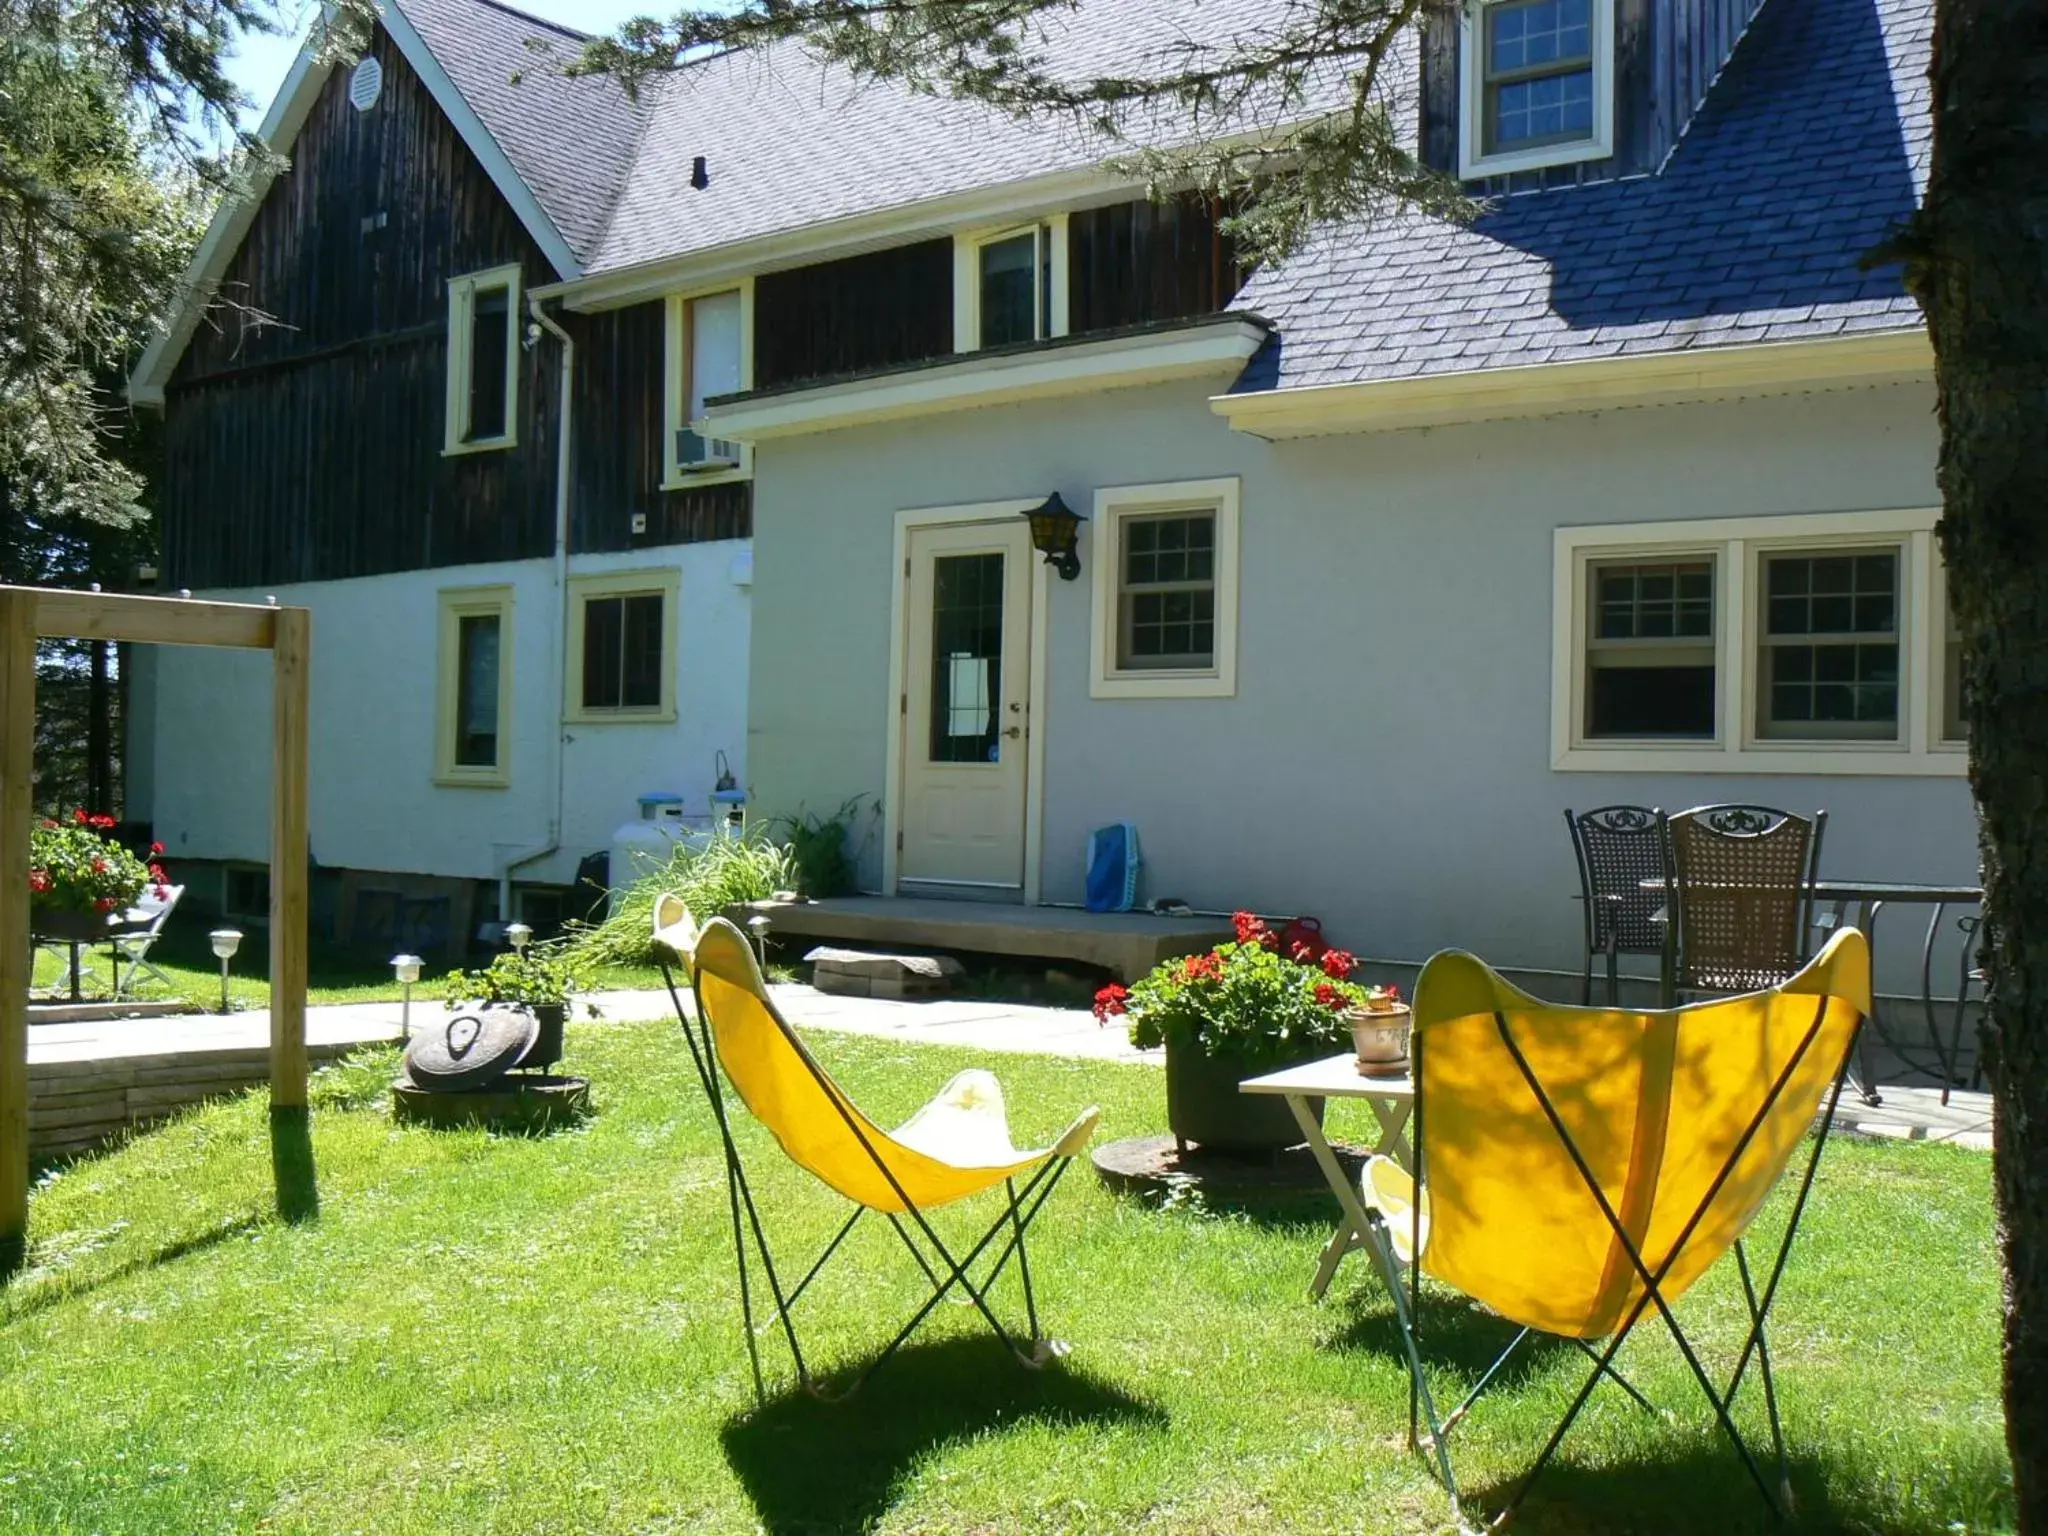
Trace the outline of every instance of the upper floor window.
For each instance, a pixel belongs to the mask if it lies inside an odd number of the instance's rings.
[[[752,334],[753,289],[751,279],[729,288],[669,297],[666,326],[667,366],[664,483],[668,489],[744,478],[751,473],[751,451],[747,446],[708,435],[703,418],[706,401],[753,388]]]
[[[1049,340],[1068,333],[1067,258],[1067,218],[1061,215],[1040,223],[961,235],[956,238],[956,352]]]
[[[516,264],[454,278],[449,285],[448,357],[445,452],[458,453],[516,446],[519,373],[518,320],[522,271]]]
[[[1462,29],[1460,173],[1468,179],[1604,157],[1612,153],[1613,47],[1611,0],[1486,0],[1466,11]]]

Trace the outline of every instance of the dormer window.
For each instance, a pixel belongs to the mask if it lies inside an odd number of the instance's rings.
[[[1068,220],[1063,214],[1035,224],[963,233],[955,237],[955,350],[961,352],[1043,341],[1068,334]]]
[[[1466,11],[1462,27],[1460,175],[1470,179],[1607,157],[1613,146],[1613,30],[1611,0],[1485,0]]]

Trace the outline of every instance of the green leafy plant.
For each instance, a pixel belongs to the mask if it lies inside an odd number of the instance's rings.
[[[611,913],[598,925],[572,925],[570,947],[580,963],[595,967],[642,966],[654,963],[652,916],[656,897],[670,890],[680,895],[700,921],[737,904],[766,899],[790,886],[796,877],[791,852],[763,832],[721,833],[699,847],[676,845],[666,864],[614,894]]]
[[[31,827],[29,881],[32,907],[45,910],[84,913],[115,913],[129,908],[152,883],[162,893],[168,880],[160,864],[147,864],[106,835],[116,825],[111,817],[90,815],[82,809],[73,812],[69,822],[41,818]],[[152,856],[162,853],[161,845],[152,845]]]
[[[441,982],[443,999],[452,1006],[498,1002],[527,1004],[533,1006],[566,1005],[572,995],[589,990],[590,982],[587,965],[566,945],[553,944],[501,954],[479,971],[452,970]]]
[[[864,797],[856,796],[843,802],[831,815],[800,811],[783,822],[795,867],[796,889],[809,899],[820,900],[849,893],[855,887],[855,865],[849,847],[853,825]]]
[[[1324,1050],[1337,1050],[1349,1043],[1348,1011],[1365,1006],[1372,992],[1348,979],[1358,963],[1349,952],[1297,944],[1293,954],[1281,954],[1281,939],[1252,913],[1235,913],[1237,940],[1202,954],[1164,961],[1129,989],[1114,983],[1098,991],[1093,1009],[1099,1022],[1126,1016],[1132,1043],[1146,1049],[1173,1042],[1253,1067],[1275,1066]]]

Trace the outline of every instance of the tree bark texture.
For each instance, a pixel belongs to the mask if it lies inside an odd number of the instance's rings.
[[[1936,355],[1943,515],[1940,532],[1963,651],[1971,781],[1980,816],[1986,899],[1988,1003],[1983,1045],[1996,1116],[1995,1188],[2005,1269],[2004,1366],[2008,1442],[2014,1468],[2020,1532],[2048,1536],[2048,0],[1937,0],[1933,67],[1934,140],[1927,201],[1903,244],[1911,282],[1925,309]]]

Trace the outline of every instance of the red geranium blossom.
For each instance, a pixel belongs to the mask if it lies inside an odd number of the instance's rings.
[[[109,830],[116,826],[115,819],[109,815],[95,815],[88,818],[88,825],[98,830]]]
[[[152,857],[160,857],[166,852],[165,845],[158,841],[151,844],[150,849],[150,853]]]
[[[1237,941],[1241,943],[1259,943],[1264,941],[1267,931],[1263,922],[1256,914],[1248,911],[1238,911],[1233,914],[1233,920]]]
[[[1111,983],[1099,989],[1094,998],[1093,1011],[1099,1023],[1105,1022],[1111,1017],[1126,1013],[1126,1000],[1129,994],[1127,988],[1117,983]]]
[[[82,808],[77,808],[73,814],[73,819],[76,824],[83,825],[88,823],[88,813]]]
[[[1334,1011],[1342,1012],[1351,1006],[1351,1000],[1344,992],[1330,982],[1325,981],[1317,984],[1313,994],[1315,1001],[1319,1004]]]
[[[38,894],[48,892],[52,887],[52,878],[46,870],[37,869],[30,871],[29,882],[31,891]]]
[[[1325,974],[1333,980],[1345,980],[1357,967],[1357,958],[1352,952],[1333,948],[1325,951],[1320,960],[1321,967]]]
[[[1208,980],[1221,980],[1223,975],[1223,960],[1217,953],[1211,952],[1189,957],[1184,964],[1184,977],[1189,982]]]
[[[118,905],[112,897],[100,897],[94,903],[95,910],[102,912],[112,911]]]

